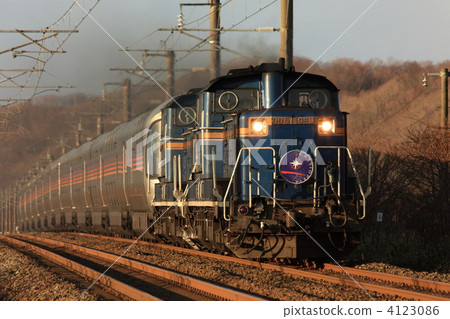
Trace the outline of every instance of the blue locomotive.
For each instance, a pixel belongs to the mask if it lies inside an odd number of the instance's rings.
[[[348,252],[360,242],[360,220],[365,216],[365,195],[357,177],[350,153],[346,146],[346,113],[340,111],[337,87],[324,77],[285,69],[283,61],[241,69],[231,70],[228,74],[212,81],[208,86],[171,99],[66,154],[54,162],[21,189],[19,200],[19,225],[23,231],[68,230],[140,236],[176,245],[236,255],[241,258],[262,259],[299,259]]]

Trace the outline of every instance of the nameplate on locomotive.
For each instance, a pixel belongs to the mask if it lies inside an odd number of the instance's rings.
[[[273,117],[272,120],[272,125],[314,125],[318,124],[319,117],[315,117],[312,116],[308,117]]]

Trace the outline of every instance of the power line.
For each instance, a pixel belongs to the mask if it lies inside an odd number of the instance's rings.
[[[404,130],[407,129],[416,124],[419,122],[423,123],[421,124],[427,124],[423,122],[424,119],[428,117],[434,113],[441,108],[439,107],[441,106],[436,106],[435,109],[430,112],[429,112],[424,116],[422,118],[418,119],[414,122],[406,127],[400,130]]]
[[[181,3],[180,6],[179,23],[177,27],[169,28],[161,28],[154,31],[127,47],[127,51],[133,51],[128,49],[148,37],[155,34],[157,30],[164,31],[170,31],[170,33],[160,46],[161,50],[167,50],[177,51],[174,47],[179,41],[182,35],[193,38],[199,42],[190,48],[191,49],[181,50],[188,53],[180,57],[175,59],[175,64],[190,56],[193,53],[198,51],[207,51],[201,48],[205,45],[209,43],[211,47],[208,51],[218,51],[223,50],[240,56],[248,59],[249,57],[237,51],[229,49],[217,44],[211,43],[211,34],[203,38],[199,37],[187,32],[188,31],[195,31],[199,32],[206,31],[213,32],[220,34],[232,31],[256,31],[263,32],[271,31],[271,32],[280,30],[274,28],[238,29],[236,27],[277,2],[279,0],[274,0],[263,6],[261,2],[259,8],[236,23],[233,23],[232,27],[226,29],[222,27],[213,30],[210,28],[206,29],[198,28],[184,28],[205,19],[211,17],[215,14],[213,10],[201,17],[188,23],[184,23],[182,8],[185,6],[196,6],[200,5],[207,6],[219,5],[220,10],[221,9],[233,1],[229,0],[222,4],[209,1],[208,3]],[[180,31],[177,39],[168,50],[167,45],[170,39],[173,39],[173,31]],[[150,64],[155,57],[153,55],[148,61],[144,61],[145,55],[142,62],[143,66]],[[151,75],[158,74],[157,71]]]
[[[80,25],[98,4],[101,0],[79,0],[73,2],[65,12],[52,24],[45,28],[37,30],[2,30],[1,33],[12,32],[20,34],[30,41],[0,52],[0,53],[13,52],[13,58],[26,57],[35,60],[33,67],[29,69],[44,70],[46,65],[56,53],[66,53],[62,48],[63,44],[67,41],[72,34],[77,32]],[[39,84],[42,78],[43,72],[30,72],[25,80],[20,84],[16,85],[18,91],[14,95],[2,100],[8,102],[5,104],[0,104],[0,106],[6,106],[14,104],[20,101],[27,100],[43,92],[37,90],[42,87]],[[89,9],[85,12],[80,12],[79,7],[79,2],[87,2]],[[38,46],[39,50],[16,50],[30,45]],[[43,35],[39,38],[33,38],[27,33],[40,33]],[[25,95],[25,89],[28,97],[27,99],[20,98]],[[54,89],[58,90],[64,86],[55,86]],[[53,41],[53,43],[47,44],[48,41]],[[30,93],[28,89],[32,89]],[[61,25],[64,28],[59,28]],[[72,86],[65,86],[67,88]]]
[[[231,27],[227,29],[221,29],[221,33],[223,34],[229,31],[233,31],[236,27],[245,21],[249,19],[258,13],[272,5],[279,0],[275,0],[262,7],[260,2],[260,8],[252,13],[248,16],[236,23],[233,23]],[[200,49],[203,45],[205,45],[209,38],[209,36],[204,39],[198,38],[197,36],[197,40],[201,42],[197,44]],[[189,56],[196,51],[193,50],[192,52],[189,52],[176,60],[177,63],[181,61]],[[230,0],[223,4],[222,4],[221,8],[222,8],[229,3],[233,1]],[[197,21],[196,19],[195,21],[188,23],[184,23],[183,26],[186,26],[192,24],[192,23]],[[209,14],[201,18],[209,17],[211,14],[210,12]],[[248,58],[248,57],[239,53],[239,55],[243,57]],[[231,50],[229,51],[234,51],[230,53],[236,53],[236,51]],[[253,29],[250,31],[257,31],[259,30]],[[186,31],[183,33],[187,35]],[[277,30],[272,30],[275,31]],[[182,33],[184,32],[179,32]]]
[[[393,117],[406,108],[411,105],[411,103],[415,101],[418,97],[422,95],[424,92],[422,89],[415,97],[406,104],[400,108],[396,110],[392,113],[380,121],[372,125],[379,125],[385,123],[385,122]]]

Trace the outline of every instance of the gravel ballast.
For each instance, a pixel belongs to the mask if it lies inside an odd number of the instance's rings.
[[[383,263],[370,263],[366,264],[355,266],[355,268],[386,273],[415,278],[441,282],[450,283],[450,274],[441,273],[435,272],[416,271],[409,269],[395,266]]]
[[[19,252],[0,242],[0,300],[5,301],[65,301],[76,300],[85,291],[78,287],[74,284],[65,280],[45,266],[33,259]],[[97,300],[96,296],[89,293],[84,294],[81,300]]]

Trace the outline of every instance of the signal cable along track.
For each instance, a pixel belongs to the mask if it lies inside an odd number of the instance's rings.
[[[91,262],[101,264],[108,267],[108,273],[113,276],[122,279],[125,277],[132,277],[132,282],[138,282],[137,286],[147,286],[146,282],[153,286],[152,293],[157,296],[146,300],[224,300],[241,301],[264,300],[256,296],[220,286],[158,267],[127,258],[93,249],[45,238],[28,235],[16,235],[15,237],[27,242],[32,242],[40,246],[44,246],[48,249],[62,251],[67,254],[76,259],[85,259]],[[94,280],[104,277],[99,274]],[[163,291],[161,298],[160,297],[161,291]]]
[[[265,263],[216,254],[157,243],[139,242],[141,244],[163,248],[183,253],[211,258],[255,267],[266,270],[274,270],[294,276],[305,278],[318,280],[359,289],[363,288],[367,291],[393,297],[398,296],[405,299],[427,301],[446,301],[450,300],[450,284],[446,283],[402,276],[357,269],[348,267],[344,267],[346,273],[338,266],[325,264],[323,270],[343,273],[347,278],[333,276],[329,274],[320,273],[320,271],[299,269],[294,267],[271,263]],[[103,238],[131,243],[135,240],[80,233],[70,233],[76,235]],[[393,283],[406,287],[402,288],[391,287],[385,284]],[[352,279],[348,278],[349,274],[353,277],[358,277],[358,284]],[[359,280],[362,277],[370,279],[370,283]],[[383,283],[374,284],[373,281],[382,281]],[[430,290],[439,295],[429,294]]]

